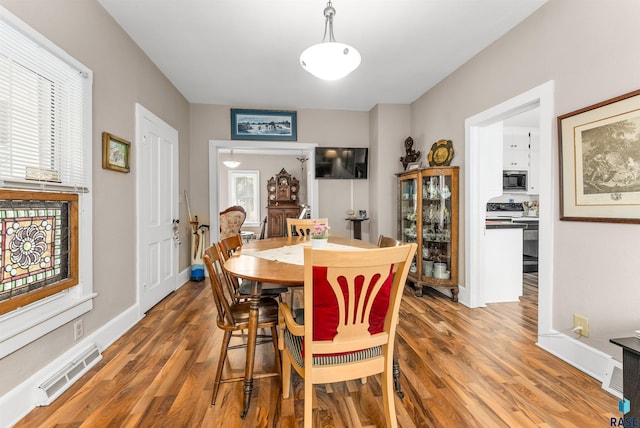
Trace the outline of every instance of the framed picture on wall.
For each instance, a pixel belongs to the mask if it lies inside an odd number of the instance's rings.
[[[297,112],[293,111],[250,110],[242,109],[231,109],[231,139],[236,140],[270,140],[293,141],[297,141]]]
[[[115,171],[127,173],[130,171],[129,166],[130,142],[106,132],[103,132],[102,136],[103,142],[103,146],[102,167],[105,169],[110,169]]]
[[[605,222],[640,223],[640,90],[638,90],[558,117],[558,129],[560,145],[561,220]]]

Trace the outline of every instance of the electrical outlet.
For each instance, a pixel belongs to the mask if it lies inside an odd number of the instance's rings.
[[[589,332],[588,319],[582,315],[574,314],[574,328],[579,327],[580,327],[580,330],[576,330],[576,334],[577,333],[582,336],[587,337],[589,336]]]
[[[82,319],[80,319],[73,323],[74,341],[76,341],[79,339],[83,336],[83,323]]]

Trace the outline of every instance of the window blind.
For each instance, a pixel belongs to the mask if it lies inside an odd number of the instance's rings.
[[[73,191],[86,191],[89,181],[85,166],[86,158],[83,148],[85,138],[90,137],[90,120],[91,84],[90,72],[66,61],[53,49],[38,43],[0,16],[0,180],[24,187],[35,181],[40,187],[69,188]]]

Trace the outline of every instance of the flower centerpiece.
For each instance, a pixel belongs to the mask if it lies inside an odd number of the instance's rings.
[[[319,223],[317,220],[313,220],[313,225],[310,231],[312,246],[318,248],[324,247],[328,241],[329,231],[330,227],[326,224]]]

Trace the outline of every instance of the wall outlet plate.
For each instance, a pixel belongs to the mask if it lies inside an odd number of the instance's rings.
[[[581,328],[575,332],[581,336],[588,337],[589,335],[589,331],[588,320],[587,318],[583,316],[578,314],[574,314],[574,328],[579,327]]]

